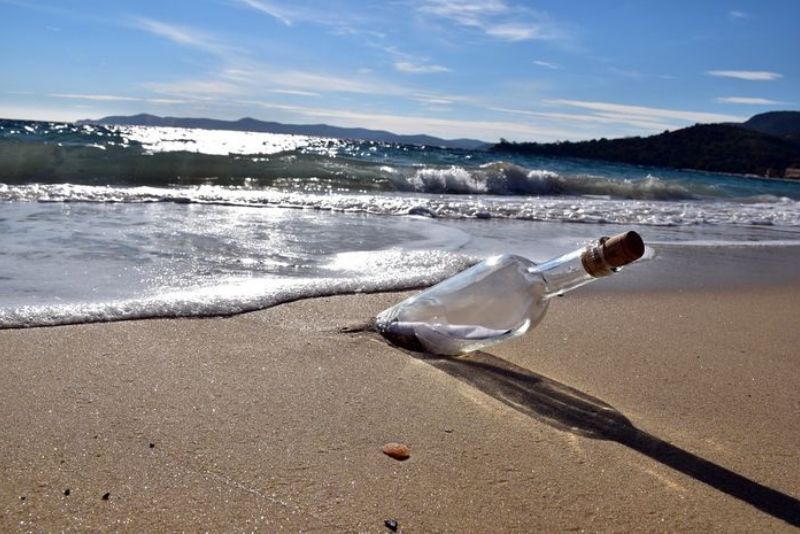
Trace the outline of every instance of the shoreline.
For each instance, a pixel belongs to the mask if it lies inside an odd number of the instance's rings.
[[[710,246],[706,245],[696,246],[680,244],[657,244],[652,247],[648,246],[647,259],[640,260],[622,269],[621,273],[599,279],[578,290],[576,294],[624,294],[646,292],[664,293],[712,290],[719,291],[732,291],[800,285],[800,272],[793,267],[800,264],[800,242],[780,245]],[[279,302],[263,307],[239,306],[237,310],[226,313],[189,314],[167,315],[142,311],[133,316],[126,316],[95,319],[46,319],[53,322],[42,324],[18,324],[0,326],[0,332],[7,330],[45,329],[59,326],[89,324],[110,324],[127,321],[185,319],[231,318],[244,314],[255,313],[302,300],[364,294],[399,293],[424,289],[426,285],[401,289],[369,289],[353,292],[332,293],[299,290]],[[135,300],[96,302],[99,307],[106,305],[112,308],[135,304]],[[272,300],[270,295],[263,295],[261,299]],[[511,253],[526,253],[511,249]]]
[[[543,322],[529,334],[468,358],[434,360],[395,349],[370,333],[343,331],[403,298],[403,293],[381,293],[307,299],[229,318],[144,320],[0,331],[2,410],[0,440],[0,524],[3,530],[200,530],[308,529],[386,531],[383,521],[395,518],[402,530],[697,530],[786,530],[800,511],[800,458],[794,453],[800,380],[796,320],[800,305],[800,283],[773,287],[679,291],[579,292],[554,302]],[[380,447],[395,440],[410,445],[412,458],[402,463],[383,455]]]

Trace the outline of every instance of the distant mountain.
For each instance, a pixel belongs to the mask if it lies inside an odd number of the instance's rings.
[[[233,121],[199,118],[162,117],[148,114],[140,114],[131,116],[109,116],[96,120],[88,120],[80,122],[93,124],[120,125],[162,126],[222,130],[245,131],[302,135],[348,139],[353,139],[391,143],[434,146],[472,150],[487,148],[491,145],[482,141],[470,139],[459,139],[447,140],[425,135],[401,135],[386,131],[360,128],[350,128],[338,127],[325,124],[297,125],[262,121],[248,117]]]
[[[741,126],[764,133],[777,136],[786,137],[800,141],[800,111],[774,111],[760,114],[753,116]]]
[[[609,140],[605,139],[577,142],[541,143],[515,143],[503,141],[489,149],[494,152],[546,156],[582,158],[635,164],[774,177],[800,178],[800,144],[795,136],[800,119],[800,112],[775,112],[757,115],[744,123],[700,124],[647,137],[633,137]]]

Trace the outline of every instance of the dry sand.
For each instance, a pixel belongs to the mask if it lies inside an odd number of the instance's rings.
[[[396,519],[400,531],[496,532],[501,531],[788,531],[800,521],[800,287],[696,292],[580,293],[555,301],[542,324],[528,335],[484,353],[456,360],[428,359],[390,347],[372,333],[341,333],[338,329],[361,322],[400,298],[398,294],[359,295],[307,300],[227,319],[158,320],[0,331],[0,531],[265,531],[288,530],[385,532],[384,520]],[[402,463],[381,453],[383,444],[394,441],[410,445],[412,458]]]

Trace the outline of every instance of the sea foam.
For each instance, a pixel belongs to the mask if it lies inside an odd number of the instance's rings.
[[[145,186],[135,187],[92,186],[69,184],[44,184],[12,185],[0,183],[0,201],[54,202],[143,203],[164,202],[288,208],[384,215],[422,215],[444,219],[486,218],[562,222],[631,224],[654,226],[688,226],[702,224],[723,224],[800,227],[800,202],[784,197],[761,197],[745,203],[729,201],[692,201],[621,200],[590,195],[572,198],[538,196],[518,197],[446,195],[369,193],[328,190],[322,192],[306,189],[256,188],[208,185],[166,188]]]

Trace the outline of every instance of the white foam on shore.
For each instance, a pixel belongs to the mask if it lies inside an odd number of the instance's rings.
[[[28,305],[11,308],[0,308],[0,328],[16,328],[127,320],[160,317],[190,317],[227,316],[266,308],[282,303],[305,298],[345,294],[401,290],[427,286],[436,283],[469,265],[473,261],[466,257],[445,252],[390,249],[361,254],[345,253],[331,259],[329,267],[339,272],[342,276],[316,278],[274,277],[222,280],[212,286],[151,292],[143,297],[90,302],[75,302],[40,305]]]
[[[439,217],[421,210],[417,216],[370,216],[371,209],[388,205],[401,208],[389,215],[402,215],[423,199],[428,209],[463,210],[462,198],[412,195],[346,195],[349,205],[336,195],[328,195],[327,204],[302,204],[279,209],[291,195],[285,192],[214,187],[170,189],[72,186],[0,186],[0,198],[6,194],[0,225],[3,247],[0,256],[0,329],[156,317],[219,316],[260,309],[296,299],[346,293],[400,290],[430,285],[484,257],[499,253],[515,253],[539,262],[566,253],[604,235],[635,229],[648,245],[644,259],[661,259],[659,250],[674,246],[723,249],[800,246],[800,228],[754,225],[563,224],[560,218],[545,223],[511,217]],[[570,210],[587,210],[587,204],[568,206],[558,200],[530,198],[526,210],[544,204]],[[507,202],[489,206],[480,198],[482,209],[510,209]],[[7,197],[21,194],[21,203]],[[264,197],[282,201],[264,204]]]
[[[44,184],[10,185],[0,183],[0,201],[59,202],[102,202],[137,203],[168,202],[273,207],[385,215],[424,215],[429,217],[451,219],[512,219],[536,221],[624,224],[655,226],[732,225],[800,227],[800,201],[776,197],[748,203],[721,201],[670,201],[624,200],[590,197],[550,197],[544,196],[510,197],[418,194],[408,193],[367,193],[331,191],[323,192],[286,190],[275,188],[250,189],[243,187],[209,185],[167,188],[141,186],[135,187],[92,186],[69,184]]]

